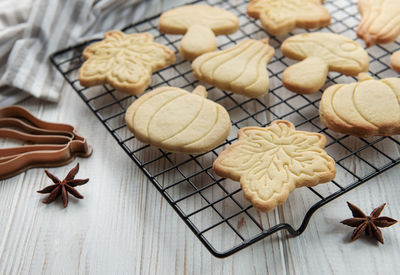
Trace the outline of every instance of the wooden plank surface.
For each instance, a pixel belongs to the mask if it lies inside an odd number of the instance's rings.
[[[385,201],[389,203],[383,214],[400,220],[399,184],[400,170],[396,167],[324,207],[315,214],[303,235],[290,239],[284,232],[275,234],[226,259],[215,259],[197,239],[142,173],[121,149],[111,136],[68,85],[64,85],[60,102],[53,104],[31,99],[20,104],[42,119],[75,125],[80,133],[88,139],[95,152],[89,159],[78,159],[81,169],[76,178],[90,178],[90,182],[78,189],[86,198],[81,201],[71,199],[69,207],[65,210],[60,202],[47,206],[39,201],[44,197],[35,192],[50,183],[42,169],[34,169],[0,183],[0,274],[398,274],[400,253],[399,249],[400,239],[399,225],[383,230],[385,246],[364,238],[354,243],[349,242],[352,230],[338,222],[352,216],[345,203],[347,199],[368,212]],[[285,205],[278,218],[297,223],[305,208],[300,206],[310,199],[307,194],[300,191]],[[154,6],[149,14],[185,2],[165,0]],[[74,166],[75,162],[63,167],[49,169],[61,178]],[[251,229],[250,225],[238,218],[233,225],[245,233]],[[10,141],[1,140],[0,146],[10,146]],[[163,180],[168,182],[172,176],[167,175]],[[261,218],[268,223],[268,217]]]

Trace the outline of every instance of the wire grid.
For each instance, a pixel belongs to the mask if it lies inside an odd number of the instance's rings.
[[[304,231],[313,213],[320,207],[400,162],[399,141],[398,136],[390,137],[358,138],[333,132],[325,127],[319,120],[318,109],[321,93],[310,95],[299,95],[286,90],[281,84],[281,78],[284,68],[296,62],[283,56],[279,49],[282,41],[291,35],[307,31],[297,30],[288,35],[280,37],[270,37],[270,43],[276,50],[275,55],[268,66],[270,78],[270,94],[260,99],[251,99],[224,91],[205,85],[209,93],[209,98],[222,105],[228,110],[232,121],[233,129],[226,142],[210,152],[196,156],[170,153],[139,142],[127,129],[124,119],[126,109],[137,97],[123,94],[106,85],[88,88],[80,86],[78,79],[78,70],[84,61],[81,55],[84,48],[97,40],[93,40],[55,53],[51,58],[52,62],[78,94],[106,127],[130,157],[143,171],[153,184],[210,252],[217,257],[226,257],[279,230],[286,229],[290,235],[297,236]],[[323,133],[328,139],[326,150],[337,162],[337,176],[332,182],[311,188],[301,188],[292,193],[286,203],[270,213],[261,213],[254,209],[251,204],[244,199],[239,183],[218,177],[212,170],[212,163],[223,149],[235,141],[238,129],[245,126],[265,126],[275,119],[285,119],[295,124],[297,129]],[[155,36],[155,41],[175,50],[177,57],[177,63],[154,74],[149,90],[166,85],[192,90],[199,83],[193,76],[190,63],[182,59],[178,53],[178,49],[181,36],[160,34],[157,29],[159,15],[122,29],[127,33],[148,32]],[[200,0],[194,3],[214,5],[228,10],[239,16],[240,29],[237,33],[227,36],[218,36],[219,49],[227,49],[245,38],[260,39],[269,36],[262,29],[259,21],[249,18],[246,14],[247,1]],[[327,1],[325,5],[332,15],[332,25],[322,30],[344,35],[364,45],[354,32],[360,20],[355,2],[342,0]],[[399,41],[383,46],[373,46],[368,51],[371,58],[370,74],[378,78],[397,76],[388,66],[391,53],[400,48]],[[355,82],[355,78],[345,77],[337,73],[330,73],[326,87],[336,83]]]

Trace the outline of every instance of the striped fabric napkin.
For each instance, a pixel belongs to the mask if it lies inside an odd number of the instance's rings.
[[[0,107],[12,104],[27,96],[33,96],[51,101],[58,101],[61,89],[64,82],[62,78],[51,65],[49,57],[53,52],[92,37],[102,37],[103,32],[113,29],[120,29],[126,25],[141,19],[149,6],[161,0],[38,0],[1,0],[0,5]]]

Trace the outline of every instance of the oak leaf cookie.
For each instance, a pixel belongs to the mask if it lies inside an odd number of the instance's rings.
[[[290,58],[302,61],[289,67],[283,72],[282,79],[283,85],[290,90],[302,94],[308,94],[316,92],[322,88],[326,80],[329,71],[333,71],[348,75],[355,76],[362,72],[368,71],[369,67],[369,58],[367,52],[357,43],[343,36],[331,33],[317,32],[312,33],[300,34],[286,39],[281,46],[281,50],[284,55]]]
[[[143,142],[168,151],[181,153],[198,154],[204,153],[216,147],[226,139],[231,130],[231,124],[229,116],[224,107],[210,100],[206,99],[207,95],[206,89],[202,86],[198,86],[191,94],[183,89],[172,87],[162,87],[149,92],[137,99],[128,109],[125,117],[127,124],[129,130],[134,133],[137,139]]]
[[[277,206],[285,202],[290,193],[296,188],[306,186],[313,186],[333,180],[336,173],[335,162],[323,149],[326,143],[326,139],[322,134],[300,131],[296,131],[292,123],[285,121],[273,121],[269,127],[262,128],[258,127],[246,127],[239,130],[237,142],[230,146],[218,156],[213,165],[215,171],[218,175],[240,182],[245,198],[251,202],[253,206],[261,211],[271,211]]]
[[[164,46],[158,44],[153,41],[153,36],[148,33],[125,34],[119,31],[110,31],[105,34],[105,39],[99,42],[92,44],[83,51],[83,56],[86,60],[79,71],[79,80],[81,85],[87,87],[104,84],[109,84],[119,91],[131,94],[136,95],[142,92],[150,85],[152,73],[172,64],[176,62],[174,53]]]
[[[357,30],[357,34],[359,38],[363,39],[368,47],[373,45],[382,43],[383,44],[393,42],[400,34],[400,1],[396,0],[360,0],[358,3],[359,10],[362,16],[362,20]]]
[[[239,22],[237,16],[230,12],[214,7],[203,5],[187,5],[164,12],[161,16],[159,22],[159,31],[168,34],[184,34],[184,35],[179,48],[180,53],[184,59],[192,61],[199,56],[207,52],[211,52],[217,50],[217,43],[215,35],[225,35],[233,33],[237,31],[239,27]]]
[[[269,85],[269,79],[266,67],[268,62],[270,61],[274,53],[274,49],[268,45],[268,39],[260,40],[247,40],[243,41],[231,48],[225,50],[205,54],[197,58],[192,64],[193,72],[196,78],[207,83],[215,86],[223,90],[227,90],[250,97],[255,98],[259,97],[268,93]]]
[[[338,84],[330,87],[324,91],[320,104],[319,110],[321,121],[330,129],[334,131],[346,134],[365,137],[370,136],[387,136],[400,134],[400,79],[396,78],[388,78],[380,80],[374,80],[368,74],[364,73],[359,75],[359,82],[348,84]]]
[[[319,0],[251,0],[248,5],[247,12],[250,17],[258,18],[261,20],[263,28],[269,33],[273,35],[283,35],[288,33],[296,28],[318,28],[328,26],[331,18],[329,13],[322,5],[323,1]]]
[[[391,68],[399,73],[400,73],[400,51],[396,51],[398,52],[393,53],[390,60],[391,64]]]

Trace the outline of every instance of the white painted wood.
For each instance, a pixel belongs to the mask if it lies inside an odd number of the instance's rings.
[[[90,182],[78,189],[86,198],[81,201],[71,199],[69,207],[65,210],[60,202],[50,205],[44,205],[39,201],[45,197],[35,192],[50,183],[42,169],[34,169],[0,183],[0,274],[241,274],[396,274],[400,267],[399,258],[400,229],[398,225],[382,230],[387,244],[383,246],[364,238],[354,243],[348,242],[353,228],[340,225],[340,221],[351,216],[344,201],[349,200],[368,212],[383,202],[390,202],[383,214],[400,220],[399,183],[400,172],[398,168],[394,168],[321,209],[314,216],[304,234],[296,238],[288,238],[284,232],[273,235],[226,259],[215,259],[202,245],[142,173],[121,149],[110,135],[68,85],[64,85],[60,103],[52,104],[31,99],[21,104],[42,119],[75,125],[80,133],[88,139],[95,152],[89,159],[78,159],[81,169],[76,178],[90,178]],[[316,199],[305,190],[301,189],[292,194],[287,204],[272,214],[259,214],[255,211],[250,212],[266,226],[282,221],[298,224],[308,206]],[[232,223],[243,235],[251,234],[254,229],[248,221],[237,218]],[[149,14],[184,2],[184,1],[161,1]],[[74,166],[75,162],[63,167],[49,169],[56,175],[62,178]],[[195,198],[181,207],[193,209],[202,205],[200,198]],[[183,196],[189,191],[184,188],[177,188],[171,191],[172,196]],[[216,200],[222,191],[212,191],[204,195]],[[237,183],[227,181],[223,186],[230,190],[238,187]],[[161,179],[165,185],[174,179],[175,175],[167,175]],[[228,229],[220,232],[220,239],[229,238]],[[220,211],[230,211],[229,205],[223,205]],[[202,221],[212,218],[204,215],[198,218]],[[265,103],[271,104],[272,99],[265,97]],[[241,203],[246,204],[246,200],[238,198]]]

